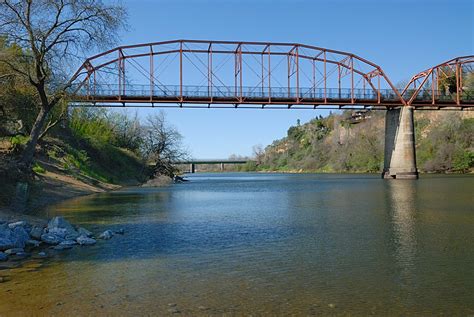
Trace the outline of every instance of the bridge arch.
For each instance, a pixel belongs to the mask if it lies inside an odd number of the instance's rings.
[[[204,104],[208,107],[319,108],[329,107],[342,108],[368,107],[385,109],[404,105],[405,101],[380,67],[374,63],[351,53],[302,44],[288,43],[186,40],[174,40],[160,42],[121,46],[88,58],[74,75],[74,86],[75,94],[73,102],[85,105],[123,105],[127,104],[195,107]]]

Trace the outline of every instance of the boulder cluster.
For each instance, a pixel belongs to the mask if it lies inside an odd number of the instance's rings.
[[[46,226],[31,225],[25,221],[20,221],[12,223],[0,222],[0,261],[6,261],[11,257],[20,258],[24,258],[29,256],[31,251],[43,245],[46,245],[56,250],[61,250],[70,249],[76,245],[87,246],[96,244],[93,233],[82,227],[75,227],[62,217],[55,217],[50,220]],[[97,237],[105,240],[111,239],[115,234],[124,234],[123,228],[117,231],[107,230]],[[37,254],[38,257],[47,257],[46,252],[42,251]],[[26,249],[30,252],[25,251]]]

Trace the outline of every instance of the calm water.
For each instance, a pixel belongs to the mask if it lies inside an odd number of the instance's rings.
[[[189,177],[192,182],[163,189],[135,188],[71,200],[43,211],[50,216],[60,214],[77,224],[81,224],[95,232],[124,227],[126,234],[90,247],[59,252],[47,261],[32,260],[20,269],[0,271],[0,276],[8,276],[12,280],[0,284],[0,315],[15,313],[71,315],[103,314],[126,315],[164,315],[179,312],[184,315],[370,315],[474,315],[474,176],[424,176],[418,181],[385,181],[374,175],[196,174]]]

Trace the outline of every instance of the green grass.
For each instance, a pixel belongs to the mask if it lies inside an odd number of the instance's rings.
[[[38,174],[42,174],[46,173],[46,170],[37,163],[36,162],[32,168],[33,172],[34,172]]]

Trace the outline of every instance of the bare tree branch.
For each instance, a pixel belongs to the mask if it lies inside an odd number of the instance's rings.
[[[18,45],[21,49],[16,59],[0,58],[0,63],[4,63],[15,73],[25,78],[35,88],[40,102],[39,113],[30,135],[30,140],[26,146],[23,161],[26,165],[30,165],[37,140],[48,131],[54,122],[50,122],[44,131],[43,126],[50,111],[67,95],[67,91],[71,86],[74,79],[67,75],[72,72],[76,56],[87,50],[88,54],[91,50],[111,44],[118,38],[118,32],[126,26],[126,13],[123,7],[100,0],[0,0],[0,35],[6,39],[7,45]]]

